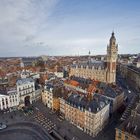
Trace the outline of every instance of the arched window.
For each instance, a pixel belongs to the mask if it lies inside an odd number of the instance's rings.
[[[8,99],[6,97],[6,105],[8,105]]]
[[[2,97],[2,104],[4,107],[4,99]]]

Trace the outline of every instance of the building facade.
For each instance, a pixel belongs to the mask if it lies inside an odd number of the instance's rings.
[[[89,110],[85,110],[85,123],[84,132],[85,132],[90,135],[92,136],[96,136],[105,126],[108,122],[109,118],[109,104],[107,105],[102,109],[99,111],[98,107],[97,109],[97,113],[95,113],[91,112],[90,107]]]
[[[51,109],[53,108],[53,86],[50,85],[50,86],[45,85],[44,89],[42,93],[42,101],[45,106]]]
[[[62,116],[65,116],[65,109],[66,111],[65,106],[65,100],[62,96],[60,99],[59,97],[60,103],[60,112]]]
[[[113,87],[112,85],[112,88],[110,84],[110,86],[108,85],[106,85],[103,90],[102,94],[99,94],[102,96],[106,98],[110,101],[110,112],[111,114],[116,111],[118,110],[116,109],[118,109],[123,105],[124,101],[124,94],[123,90],[118,88],[119,87]]]
[[[20,105],[22,106],[26,106],[30,104],[31,102],[31,105],[34,100],[35,102],[35,84],[33,79],[29,78],[25,78],[23,79],[19,79],[16,84],[17,86],[17,93],[19,94],[20,100]]]
[[[35,80],[34,80],[31,78],[22,78],[18,80],[17,79],[16,86],[12,87],[13,88],[9,87],[0,88],[0,110],[6,111],[10,111],[20,108],[18,107],[29,106],[33,102],[38,100],[41,99],[41,95],[42,89],[38,86],[35,85]]]
[[[88,62],[80,63],[72,65],[70,69],[70,73],[69,76],[74,76],[72,75],[79,77],[89,78],[104,82],[111,83],[115,83],[116,81],[116,65],[118,50],[118,45],[116,43],[116,39],[113,32],[109,42],[109,45],[107,47],[107,52],[106,61],[91,61],[89,60]]]
[[[127,82],[131,88],[136,88],[134,89],[138,92],[140,92],[140,68],[138,68],[132,65],[126,65],[120,64],[118,68],[120,73],[121,74],[123,78],[125,78]]]
[[[140,140],[140,103],[137,103],[136,107],[133,111],[132,109],[131,116],[126,119],[121,125],[116,128],[116,131],[115,140]]]
[[[10,110],[8,109],[12,110],[16,108],[17,108],[17,107],[19,104],[19,97],[16,89],[14,88],[12,89],[1,91],[0,92],[0,110]]]
[[[61,83],[60,84],[58,80],[54,79],[51,80],[46,82],[45,87],[44,85],[44,89],[42,93],[42,101],[45,106],[53,110],[58,111],[60,110],[60,98],[59,98],[62,92],[61,93],[63,85]]]
[[[91,136],[95,137],[104,127],[107,123],[109,118],[109,102],[106,98],[99,96],[93,97],[93,100],[89,101],[88,100],[85,96],[74,93],[71,93],[67,99],[60,98],[60,113],[62,113],[64,115],[65,119],[69,121],[71,123]]]
[[[65,119],[68,120],[68,121],[82,130],[84,130],[85,115],[85,114],[84,110],[81,110],[71,105],[68,105],[70,104],[66,102],[65,107]]]

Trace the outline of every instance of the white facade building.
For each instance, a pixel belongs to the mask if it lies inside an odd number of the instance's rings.
[[[23,106],[33,102],[34,100],[35,102],[35,84],[33,79],[29,78],[26,78],[18,80],[16,84],[17,86],[17,92],[19,95],[20,101],[20,105]]]
[[[2,95],[1,93],[0,98],[0,110],[4,110],[9,108],[10,106],[9,96],[7,95]]]
[[[40,74],[36,72],[35,73],[29,70],[23,70],[20,75],[22,79],[23,78],[30,78],[28,77],[35,79],[39,79],[40,78]]]
[[[17,108],[17,107],[19,104],[19,94],[18,96],[17,92],[15,88],[13,89],[9,89],[8,91],[4,90],[6,91],[0,91],[0,110],[7,110],[8,109],[13,110],[11,109]]]
[[[18,94],[16,89],[12,89],[14,90],[10,90],[7,92],[9,96],[10,104],[10,108],[17,108],[17,106],[18,106],[20,101],[19,96],[19,94]]]
[[[33,104],[31,103],[38,100],[41,98],[41,88],[35,90],[35,83],[33,79],[29,78],[24,78],[19,80],[18,80],[16,84],[17,86],[14,88],[2,90],[0,90],[0,110],[9,110],[11,111],[19,107],[26,106],[31,105],[29,104]]]

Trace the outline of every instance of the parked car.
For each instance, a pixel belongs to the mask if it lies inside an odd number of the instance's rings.
[[[0,123],[0,130],[7,128],[7,125]]]

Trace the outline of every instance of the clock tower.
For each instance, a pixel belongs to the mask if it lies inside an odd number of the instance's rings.
[[[111,37],[109,41],[109,45],[107,45],[107,78],[106,76],[107,80],[106,79],[107,83],[115,83],[116,81],[116,64],[118,52],[118,45],[116,43],[116,39],[114,35],[114,33],[113,31]]]

